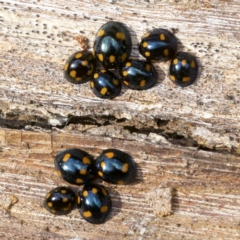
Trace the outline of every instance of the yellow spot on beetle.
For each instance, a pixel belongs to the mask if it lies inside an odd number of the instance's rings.
[[[87,218],[92,216],[92,213],[90,211],[86,211],[82,214],[85,215],[83,216]]]
[[[107,71],[104,69],[102,69],[101,72],[104,73]]]
[[[122,72],[123,76],[127,76],[128,74],[128,72],[126,71],[124,71]]]
[[[57,211],[55,210],[51,210],[52,213],[55,213]]]
[[[79,183],[83,183],[83,180],[81,178],[77,178],[76,181],[76,183],[81,184]]]
[[[101,213],[106,212],[108,211],[108,206],[103,206],[100,208],[100,212],[103,212]]]
[[[150,56],[150,52],[145,52],[145,56],[148,57]]]
[[[192,59],[191,66],[191,68],[195,68],[195,63]]]
[[[64,198],[63,197],[62,202],[67,202],[68,200],[68,198]]]
[[[82,53],[79,53],[75,55],[75,59],[76,58],[78,59],[82,57]]]
[[[49,202],[47,203],[48,207],[52,207],[53,206],[52,202]]]
[[[67,154],[65,154],[62,160],[63,162],[67,162],[71,156],[68,152]]]
[[[131,66],[131,62],[127,62],[125,65],[126,67],[130,67]]]
[[[104,30],[100,30],[97,34],[98,37],[100,37],[104,35],[105,33],[105,31]]]
[[[123,80],[123,83],[127,86],[129,86],[129,83],[125,80]]]
[[[93,72],[93,66],[94,65],[90,64],[90,68],[88,72],[87,73],[88,76],[92,74]]]
[[[98,73],[95,73],[94,76],[95,79],[99,77]]]
[[[117,184],[122,185],[125,183],[121,180],[117,182]]]
[[[85,60],[81,62],[82,66],[87,66],[88,65],[88,61],[86,60]]]
[[[129,165],[126,163],[124,163],[121,170],[122,170],[122,172],[126,173],[128,171]]]
[[[115,60],[115,57],[116,56],[112,55],[109,57],[109,60],[112,64]]]
[[[120,32],[117,32],[116,34],[116,38],[121,39],[119,40],[124,40],[125,38],[125,37],[124,33]]]
[[[78,81],[81,81],[83,79],[79,77],[74,80]]]
[[[140,85],[142,87],[144,87],[146,83],[146,81],[145,80],[141,80]]]
[[[98,174],[101,178],[103,175],[104,174],[100,171],[98,171]]]
[[[178,59],[176,57],[173,61],[174,64],[176,65],[178,63]]]
[[[145,36],[142,37],[146,38],[150,36],[150,32],[149,32],[143,35]]]
[[[80,174],[85,175],[87,173],[87,169],[82,169],[78,172],[80,172]]]
[[[101,162],[100,165],[103,170],[106,166],[106,163],[105,162]]]
[[[67,62],[64,66],[64,70],[67,71],[69,64]]]
[[[62,194],[66,194],[68,192],[64,189],[62,190],[61,191]]]
[[[69,209],[69,207],[65,207],[64,209],[63,207],[63,211],[68,211]]]
[[[182,81],[185,82],[186,82],[190,81],[190,77],[183,77]]]
[[[98,190],[97,188],[92,188],[92,193],[95,194],[99,191]]]
[[[86,191],[83,191],[83,196],[86,197],[88,196],[88,191],[84,190]]]
[[[62,175],[63,174],[59,171],[61,170],[57,170],[57,173],[60,178]]]
[[[46,196],[47,200],[51,195],[49,192]]]
[[[98,59],[102,62],[104,58],[103,55],[104,54],[99,53],[101,54],[98,54]]]
[[[148,47],[148,43],[147,42],[143,42],[142,45],[144,48]]]
[[[127,57],[127,53],[123,53],[121,57],[122,62],[124,62],[125,61]]]
[[[94,88],[94,82],[91,81],[90,83],[90,87],[93,88]]]
[[[164,34],[160,34],[160,40],[164,41],[165,39],[165,35]]]
[[[107,93],[107,89],[108,88],[104,87],[100,90],[100,94],[103,95],[105,95]]]
[[[113,82],[114,85],[117,86],[119,85],[119,81],[116,79],[114,79]]]
[[[81,199],[79,195],[77,198],[77,203],[80,204],[81,203]]]
[[[149,71],[151,70],[151,65],[149,64],[146,65],[146,70]]]
[[[75,78],[77,73],[75,70],[73,70],[70,72],[70,76],[74,78]]]
[[[168,56],[169,55],[169,51],[170,50],[166,49],[163,51],[165,56]]]
[[[103,188],[102,187],[102,192],[106,197],[108,195],[106,190]]]
[[[108,152],[104,154],[106,155],[105,156],[109,158],[113,158],[114,156],[114,152]]]
[[[184,66],[188,63],[187,62],[184,58],[181,63],[183,67]]]
[[[87,157],[83,157],[82,162],[85,164],[89,164],[87,165],[91,164],[91,160]]]
[[[175,79],[176,81],[175,76],[171,75],[169,76],[172,81],[175,81]]]

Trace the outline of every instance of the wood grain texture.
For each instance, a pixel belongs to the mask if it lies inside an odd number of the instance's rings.
[[[176,239],[239,239],[240,195],[239,176],[240,130],[240,76],[238,72],[240,64],[240,4],[238,0],[169,1],[161,0],[121,0],[77,1],[23,0],[2,0],[0,4],[0,158],[0,206],[1,218],[0,235],[1,239]],[[103,100],[93,96],[88,83],[81,85],[72,85],[63,78],[63,65],[68,56],[81,49],[75,37],[84,35],[92,48],[96,31],[109,19],[124,22],[129,30],[133,41],[132,57],[139,58],[138,45],[142,35],[153,28],[165,28],[175,33],[178,40],[178,51],[191,51],[197,58],[200,68],[200,73],[196,83],[186,88],[175,87],[168,78],[168,63],[155,63],[159,77],[156,86],[146,91],[134,91],[123,87],[121,95],[113,100]],[[105,184],[113,199],[113,211],[109,219],[105,224],[97,226],[91,225],[82,220],[77,210],[66,216],[56,217],[49,214],[41,204],[47,191],[56,186],[67,184],[58,177],[53,168],[53,157],[59,151],[68,147],[78,147],[90,152],[96,157],[103,149],[113,147],[130,153],[137,162],[138,172],[135,182],[129,186],[116,186]]]

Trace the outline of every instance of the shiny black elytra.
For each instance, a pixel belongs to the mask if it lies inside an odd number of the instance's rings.
[[[51,213],[57,215],[64,215],[70,213],[74,207],[76,203],[76,196],[74,192],[70,189],[66,187],[57,187],[48,192],[44,201],[44,207]]]
[[[196,80],[198,73],[198,65],[197,61],[195,57],[189,53],[185,52],[179,52],[172,60],[170,66],[169,72],[169,76],[173,83],[182,87],[185,87],[191,85]]]
[[[94,44],[94,48],[97,60],[107,69],[112,69],[116,68],[119,64],[124,63],[129,57],[131,52],[132,44],[131,38],[129,33],[125,26],[122,23],[114,21],[110,21],[105,24],[98,30]]]
[[[100,178],[107,182],[115,184],[126,184],[130,182],[135,176],[136,172],[136,166],[134,161],[130,155],[126,153],[116,149],[106,149],[108,150],[104,150],[96,160],[95,165],[95,170]]]
[[[90,181],[93,179],[93,160],[91,156],[87,153],[85,151],[78,149],[74,148],[72,149],[68,149],[61,152],[55,157],[55,162],[54,160],[55,167],[58,173],[58,175],[68,182],[73,184],[80,185]]]
[[[94,57],[92,53],[86,50],[82,51],[80,51],[76,52],[69,57],[64,66],[64,77],[70,82],[76,84],[81,84],[87,82],[90,78],[95,70],[96,62]]]
[[[111,197],[110,196],[106,189],[102,186],[95,184],[89,183],[84,186],[84,187],[81,193],[80,191],[77,198],[77,202],[81,216],[87,221],[93,224],[100,224],[105,222],[111,211],[112,205]]]
[[[95,95],[98,97],[102,98],[111,99],[119,95],[121,91],[122,86],[121,82],[112,72],[105,70],[101,70],[96,72],[95,71],[93,78],[90,82],[90,87]]]
[[[172,58],[174,55],[176,51],[177,47],[177,40],[175,36],[172,33],[165,29],[155,29],[147,33],[142,37],[139,47],[140,54],[148,60],[155,61],[166,61]]]
[[[150,88],[156,83],[157,77],[157,73],[153,65],[149,62],[138,60],[128,60],[124,65],[121,70],[120,73],[122,77],[122,82],[128,87],[135,90],[145,90]]]

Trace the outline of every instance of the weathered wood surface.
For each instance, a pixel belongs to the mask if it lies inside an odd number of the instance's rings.
[[[35,1],[0,1],[0,143],[0,202],[1,218],[0,235],[1,239],[187,239],[239,239],[240,199],[240,156],[240,113],[239,97],[240,82],[238,70],[240,65],[240,14],[240,4],[238,0],[223,1],[153,1],[106,1],[51,1],[47,0]],[[196,55],[200,66],[199,80],[193,85],[184,89],[174,86],[168,78],[168,63],[155,64],[159,74],[159,80],[156,86],[146,91],[134,91],[124,88],[121,95],[112,101],[95,98],[87,84],[75,86],[63,79],[62,69],[65,59],[80,48],[75,38],[79,35],[87,37],[91,47],[97,29],[108,20],[123,21],[130,30],[133,41],[132,57],[140,57],[137,51],[137,43],[145,32],[153,28],[160,27],[174,31],[179,41],[179,51],[190,51]],[[53,157],[58,151],[68,147],[80,147],[96,156],[105,148],[114,147],[130,153],[137,162],[138,170],[137,178],[131,186],[116,186],[105,184],[113,199],[113,211],[110,218],[105,224],[98,226],[91,225],[82,220],[77,210],[66,216],[56,217],[49,214],[41,205],[46,192],[57,185],[68,185],[56,175],[53,165]]]

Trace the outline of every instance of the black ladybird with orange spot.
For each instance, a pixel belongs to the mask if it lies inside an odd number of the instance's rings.
[[[169,76],[173,83],[182,87],[185,87],[191,85],[196,80],[198,73],[198,65],[197,61],[195,57],[189,53],[185,52],[180,52],[173,58],[170,65]]]
[[[175,36],[172,33],[165,29],[155,29],[151,31],[146,33],[142,38],[139,47],[140,54],[148,60],[155,61],[166,61],[172,58],[174,55],[177,48],[177,40]]]
[[[113,149],[106,149],[108,150],[104,150],[96,160],[95,167],[97,173],[99,177],[103,179],[104,181],[115,184],[126,184],[130,182],[135,177],[136,171],[136,166],[134,161],[130,155],[126,153],[119,150]]]
[[[85,151],[78,149],[74,148],[72,149],[68,149],[61,152],[55,157],[55,162],[54,160],[55,167],[59,175],[60,176],[65,180],[70,183],[78,185],[84,184],[92,180],[94,175],[93,170],[93,160],[91,156],[87,153]]]
[[[76,203],[76,196],[74,192],[70,189],[66,187],[58,187],[53,189],[49,192],[47,194],[44,201],[44,207],[51,213],[57,215],[64,215],[70,213],[74,207]]]
[[[154,66],[149,62],[138,60],[128,60],[124,65],[121,70],[120,73],[122,77],[122,82],[128,87],[135,90],[145,90],[150,88],[156,83],[157,77],[157,73]]]
[[[120,64],[125,62],[129,57],[131,52],[132,44],[131,37],[127,29],[122,23],[114,21],[109,21],[100,28],[97,33],[94,44],[94,48],[97,60],[107,69],[114,69]]]
[[[93,78],[90,82],[90,87],[95,95],[98,97],[102,98],[111,99],[119,95],[121,91],[122,85],[120,80],[111,72],[107,70],[101,70],[94,73]]]
[[[81,192],[80,191],[77,198],[77,202],[81,216],[87,221],[93,224],[100,224],[105,222],[111,211],[112,205],[111,197],[110,196],[106,189],[102,186],[96,184],[88,183],[90,184],[86,184]]]
[[[76,84],[81,84],[87,82],[91,77],[95,70],[96,62],[92,52],[85,50],[84,51],[80,51],[76,52],[69,57],[64,66],[64,77],[70,82]]]

